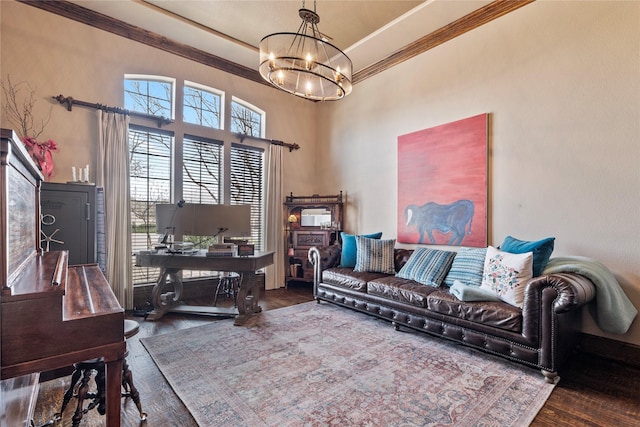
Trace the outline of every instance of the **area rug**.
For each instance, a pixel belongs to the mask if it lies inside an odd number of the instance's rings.
[[[228,319],[197,327],[142,339],[143,344],[171,386],[200,426],[465,426],[526,426],[531,422],[555,386],[547,383],[539,371],[421,333],[394,330],[390,323],[362,313],[324,303],[309,302],[285,308],[263,312],[253,317],[247,327],[237,327]]]

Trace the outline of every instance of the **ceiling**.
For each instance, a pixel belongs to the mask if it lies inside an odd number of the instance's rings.
[[[69,2],[183,44],[252,69],[257,69],[259,60],[258,45],[262,37],[275,32],[296,32],[301,22],[298,11],[303,5],[308,9],[315,9],[320,17],[319,30],[330,38],[332,43],[344,51],[352,60],[354,73],[380,61],[413,42],[490,3],[484,0],[429,0],[423,1],[385,0],[321,0],[315,1],[226,0],[70,0]]]

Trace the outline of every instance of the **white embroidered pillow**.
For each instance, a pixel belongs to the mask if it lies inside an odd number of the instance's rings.
[[[494,247],[488,246],[484,266],[481,288],[492,291],[496,295],[502,300],[514,306],[521,308],[523,307],[524,293],[525,286],[532,277],[533,256],[531,252],[519,254],[514,254],[498,250]]]

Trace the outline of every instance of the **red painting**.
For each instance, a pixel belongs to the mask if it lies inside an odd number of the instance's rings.
[[[398,137],[398,226],[397,241],[405,243],[415,243],[429,245],[445,245],[475,247],[487,247],[487,157],[488,113],[475,116]]]

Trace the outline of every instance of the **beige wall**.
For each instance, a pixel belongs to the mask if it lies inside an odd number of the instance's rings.
[[[397,197],[397,136],[483,113],[491,115],[489,158],[489,244],[499,245],[507,234],[524,239],[557,237],[554,255],[582,255],[600,260],[611,269],[636,307],[640,308],[640,2],[612,2],[538,1],[356,85],[351,95],[340,103],[321,105],[319,119],[319,150],[326,191],[341,187],[347,194],[346,229],[353,232],[383,231],[385,237],[396,237]],[[585,331],[640,345],[640,320],[623,336],[605,334],[587,317]]]
[[[13,1],[1,1],[0,77],[5,80],[8,74],[13,82],[26,81],[38,92],[37,117],[45,117],[52,106],[51,121],[42,137],[56,141],[59,149],[54,155],[56,168],[50,181],[65,182],[71,179],[71,166],[90,164],[95,172],[97,119],[94,110],[76,106],[71,113],[50,97],[60,94],[89,102],[113,106],[123,106],[123,78],[125,74],[153,74],[189,80],[225,91],[228,100],[233,96],[246,100],[267,113],[267,138],[300,144],[301,149],[285,155],[285,191],[298,194],[310,191],[314,184],[313,174],[305,173],[315,166],[316,109],[315,104],[270,88],[129,40]],[[3,116],[2,127],[11,127]]]
[[[640,2],[604,2],[538,1],[363,82],[343,101],[316,105],[265,87],[15,2],[0,1],[0,74],[38,86],[43,115],[52,104],[52,119],[44,136],[59,142],[54,181],[67,181],[73,164],[95,163],[95,119],[92,111],[77,107],[70,113],[48,99],[58,93],[84,100],[111,105],[122,105],[122,76],[126,73],[149,73],[180,77],[216,87],[253,103],[267,112],[267,137],[301,144],[302,149],[285,155],[285,192],[332,194],[342,189],[347,195],[346,230],[354,232],[383,231],[386,237],[396,236],[397,172],[397,136],[485,112],[491,114],[489,172],[489,243],[497,245],[509,234],[524,239],[556,236],[556,255],[581,255],[599,259],[613,271],[629,297],[640,308]],[[607,335],[585,314],[585,331],[640,345],[640,321],[636,321],[629,333],[622,336]]]

